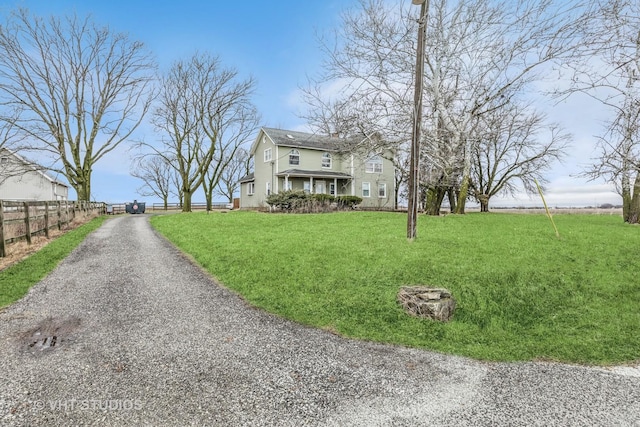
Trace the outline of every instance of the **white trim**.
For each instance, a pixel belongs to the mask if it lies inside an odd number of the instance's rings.
[[[387,196],[387,184],[385,183],[379,183],[378,186],[378,197],[381,198],[386,198]],[[385,190],[383,192],[383,194],[381,194],[381,190]]]
[[[301,158],[300,151],[297,149],[291,149],[288,154],[288,163],[289,165],[298,166],[300,165],[300,156]],[[297,162],[293,163],[292,160],[292,156],[297,156]]]
[[[365,163],[365,173],[374,173],[383,174],[383,161],[382,157],[378,155],[375,155],[368,158]],[[379,171],[378,169],[379,166]]]
[[[354,160],[354,156],[352,153],[350,156],[350,174],[353,178],[351,180],[351,195],[354,196],[356,195],[356,180],[355,175]]]
[[[325,152],[322,154],[321,161],[321,165],[322,169],[332,169],[333,163],[333,157],[330,152]],[[328,166],[325,166],[324,162],[325,160],[326,158],[328,161]]]
[[[362,197],[365,198],[370,198],[371,196],[371,187],[370,182],[363,182],[362,185]],[[366,190],[368,193],[369,194],[365,195],[365,186],[367,187]]]

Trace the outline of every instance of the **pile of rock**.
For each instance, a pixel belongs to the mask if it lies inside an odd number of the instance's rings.
[[[397,296],[398,302],[402,305],[406,312],[413,316],[428,318],[439,321],[447,322],[451,319],[455,310],[456,303],[450,291],[444,288],[436,288],[425,286],[407,286],[401,287]]]

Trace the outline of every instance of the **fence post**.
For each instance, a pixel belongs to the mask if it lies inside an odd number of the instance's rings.
[[[5,257],[6,255],[6,248],[4,234],[4,205],[2,200],[0,200],[0,257]]]
[[[56,201],[56,206],[57,224],[58,230],[61,230],[61,201],[57,200],[59,201]]]
[[[25,215],[24,219],[25,223],[25,236],[28,244],[31,245],[32,242],[31,239],[30,214],[28,202],[24,202],[24,207]]]
[[[45,228],[45,235],[47,239],[50,237],[49,232],[49,203],[50,202],[46,201],[44,203],[45,214],[44,212]]]

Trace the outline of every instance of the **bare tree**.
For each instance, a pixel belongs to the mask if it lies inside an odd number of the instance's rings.
[[[216,188],[216,194],[226,198],[231,203],[237,190],[239,189],[239,183],[240,179],[247,175],[252,169],[252,159],[247,149],[240,147],[231,158],[227,166],[220,175],[220,178]]]
[[[591,8],[585,15],[585,20],[589,23],[585,27],[582,42],[572,62],[565,64],[571,71],[570,87],[556,90],[558,96],[565,97],[577,92],[584,93],[601,103],[611,111],[611,118],[607,120],[603,134],[598,141],[600,154],[584,174],[592,179],[603,178],[617,185],[623,200],[623,217],[626,222],[635,223],[640,222],[640,40],[639,32],[640,24],[640,3],[635,0],[592,0]]]
[[[143,144],[171,162],[178,174],[183,212],[191,211],[192,195],[202,185],[212,164],[217,165],[216,160],[227,161],[221,152],[239,142],[234,135],[241,135],[251,126],[255,109],[249,100],[255,85],[253,79],[239,80],[237,70],[223,68],[218,58],[205,54],[196,54],[188,60],[176,62],[168,73],[162,80],[158,103],[153,115],[153,122],[162,135],[162,147],[158,148],[148,144]]]
[[[19,130],[14,126],[15,120],[15,116],[11,117],[0,117],[0,184],[14,176],[23,175],[25,168],[25,164],[21,161],[16,161],[19,148],[18,144],[21,136]],[[30,164],[29,169],[35,167],[35,164]]]
[[[131,175],[143,181],[143,185],[137,191],[142,197],[158,197],[163,200],[164,209],[167,210],[169,197],[172,193],[172,178],[174,175],[174,170],[167,158],[154,154],[147,156],[140,156],[134,160]]]
[[[240,103],[232,113],[218,117],[220,121],[216,126],[218,130],[214,157],[209,167],[205,172],[205,177],[203,181],[203,187],[205,195],[207,210],[211,210],[212,206],[213,195],[219,186],[222,179],[229,176],[230,168],[235,168],[238,172],[238,163],[246,165],[248,154],[243,153],[241,147],[255,131],[258,127],[260,118],[254,105]],[[229,202],[234,198],[232,190]],[[236,181],[231,190],[238,186]],[[241,158],[236,159],[237,155]]]
[[[151,56],[140,42],[130,40],[127,36],[96,25],[87,18],[69,17],[62,19],[52,17],[46,20],[29,14],[26,10],[22,9],[11,14],[6,25],[0,27],[0,102],[5,109],[17,112],[13,125],[35,144],[29,148],[51,153],[61,165],[59,169],[76,191],[79,200],[89,200],[91,196],[91,173],[94,166],[100,159],[130,137],[147,111],[151,100],[151,85],[154,79],[155,65]]]
[[[612,120],[608,122],[605,133],[598,138],[598,148],[600,152],[593,164],[586,168],[583,175],[592,179],[599,179],[603,178],[615,185],[623,200],[623,218],[625,222],[635,224],[640,223],[640,108],[631,108],[620,110],[617,116]]]
[[[570,135],[563,133],[557,125],[547,123],[543,115],[513,106],[512,108],[492,112],[482,117],[482,124],[477,135],[478,142],[473,144],[472,161],[472,173],[470,183],[471,194],[480,204],[482,212],[488,212],[490,199],[501,193],[514,193],[520,184],[529,193],[537,192],[535,182],[546,182],[544,175],[553,162],[563,157]]]
[[[431,3],[428,19],[425,68],[422,169],[430,175],[420,179],[440,202],[446,193],[457,195],[456,211],[463,214],[470,184],[475,126],[481,116],[526,96],[540,78],[546,65],[569,54],[576,42],[578,0],[560,3],[549,0],[520,0],[509,2],[486,0],[446,0]],[[319,78],[325,89],[333,89],[324,101],[311,103],[309,123],[329,122],[335,117],[340,123],[365,130],[367,135],[378,131],[391,144],[407,144],[410,139],[415,58],[416,10],[409,9],[406,1],[361,0],[359,9],[344,14],[342,24],[333,41],[324,41],[322,45],[326,58],[326,73]],[[311,87],[306,93],[317,100],[324,93]],[[350,111],[348,122],[343,119],[343,111]],[[339,90],[334,87],[336,81],[341,83]]]

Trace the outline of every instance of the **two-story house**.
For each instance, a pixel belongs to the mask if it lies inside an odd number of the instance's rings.
[[[267,206],[265,200],[268,195],[286,190],[302,190],[306,192],[335,195],[354,195],[362,198],[361,206],[367,208],[394,209],[395,172],[390,152],[369,152],[362,141],[263,127],[259,132],[249,152],[254,161],[254,172],[240,180],[240,208],[262,208]]]
[[[50,176],[39,166],[26,160],[19,155],[5,148],[0,148],[0,200],[27,201],[45,201],[68,200],[68,185],[57,180]]]

